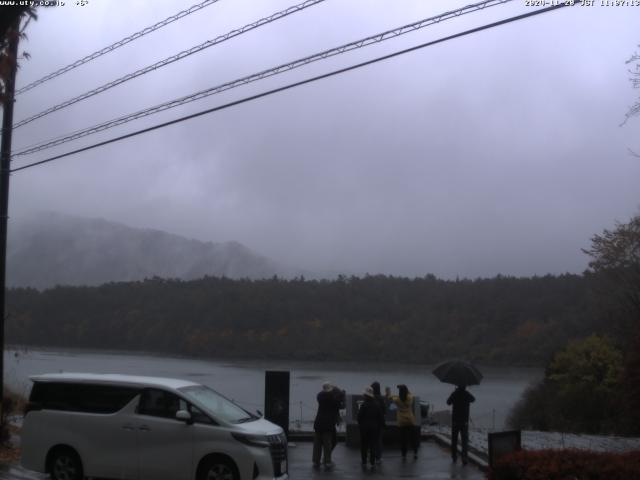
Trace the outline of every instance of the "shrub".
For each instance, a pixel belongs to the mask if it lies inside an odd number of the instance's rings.
[[[596,452],[581,450],[563,449],[561,450],[546,450],[534,451],[524,450],[506,455],[498,460],[488,475],[489,480],[624,480],[640,479],[640,451],[621,453],[612,453]]]
[[[559,431],[596,434],[601,433],[624,433],[628,414],[621,408],[622,388],[620,382],[623,365],[622,354],[608,337],[593,335],[584,339],[571,341],[565,348],[557,352],[547,367],[544,379],[538,384],[532,386],[525,391],[521,399],[511,411],[507,421],[509,428]]]
[[[5,387],[4,390],[4,397],[2,401],[2,413],[0,417],[0,445],[6,445],[10,438],[9,421],[9,416],[19,410],[24,405],[24,401],[21,397]]]

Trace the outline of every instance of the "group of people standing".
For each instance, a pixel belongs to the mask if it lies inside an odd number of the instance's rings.
[[[398,395],[392,395],[389,387],[385,387],[385,396],[381,394],[379,382],[375,381],[363,390],[363,400],[358,409],[357,418],[360,434],[361,463],[364,468],[368,465],[374,466],[380,464],[382,459],[383,435],[386,424],[386,416],[389,409],[396,409],[396,420],[399,431],[402,460],[406,460],[409,449],[413,452],[413,458],[417,460],[420,436],[420,427],[414,413],[414,397],[405,384],[397,385]],[[340,422],[339,409],[344,408],[345,392],[327,382],[323,384],[321,392],[317,394],[318,408],[314,423],[314,440],[312,460],[314,467],[320,467],[321,458],[326,469],[333,467],[332,452],[337,442],[337,426]],[[457,462],[457,436],[461,436],[463,464],[467,463],[469,405],[475,398],[462,386],[458,386],[448,399],[447,404],[453,406],[452,417],[452,461]]]
[[[394,405],[396,410],[396,420],[399,428],[402,458],[406,459],[409,447],[413,452],[414,458],[417,458],[420,432],[418,424],[413,410],[414,406],[414,398],[405,384],[397,385],[399,395],[392,395],[389,387],[385,387],[385,397],[381,395],[379,382],[373,382],[370,387],[366,388],[363,393],[364,400],[358,411],[357,420],[360,432],[362,465],[366,466],[368,461],[372,466],[381,462],[382,454],[383,434],[386,424],[385,420],[388,406]]]

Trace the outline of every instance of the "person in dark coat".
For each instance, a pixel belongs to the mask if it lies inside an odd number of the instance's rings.
[[[333,447],[332,442],[336,429],[336,422],[339,412],[339,403],[333,391],[333,386],[328,382],[323,384],[322,391],[317,394],[318,410],[314,422],[314,441],[312,459],[314,467],[320,466],[321,454],[324,465],[328,468],[333,466],[331,455]]]
[[[359,409],[357,417],[360,433],[360,440],[362,467],[367,466],[367,456],[372,467],[374,466],[376,457],[376,447],[379,437],[380,431],[384,422],[384,416],[380,407],[374,396],[372,387],[367,387],[364,392],[364,400]]]
[[[380,382],[374,381],[371,385],[372,391],[373,389],[374,398],[380,407],[382,411],[383,415],[383,420],[381,428],[378,436],[378,440],[376,444],[375,459],[377,464],[381,464],[382,454],[383,440],[384,430],[386,427],[386,422],[387,404],[385,398],[381,395]]]
[[[462,446],[462,461],[465,466],[468,460],[468,428],[470,404],[475,401],[475,397],[467,391],[465,385],[459,385],[449,397],[447,401],[447,405],[452,405],[452,422],[451,445],[451,454],[454,464],[457,460],[457,444],[458,436],[460,433]]]
[[[337,444],[337,428],[341,423],[342,421],[339,410],[346,408],[346,394],[345,390],[340,390],[337,386],[333,386],[332,392],[334,395],[338,404],[338,412],[336,418],[335,424],[336,426],[333,431],[332,442],[332,451]]]

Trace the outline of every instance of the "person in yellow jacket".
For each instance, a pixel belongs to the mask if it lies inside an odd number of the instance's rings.
[[[397,386],[399,392],[398,396],[392,395],[389,387],[385,387],[385,393],[387,398],[397,406],[397,423],[399,428],[401,444],[401,452],[403,460],[405,460],[409,444],[414,453],[414,459],[417,459],[419,431],[415,416],[413,411],[414,397],[409,391],[406,385],[402,384]]]

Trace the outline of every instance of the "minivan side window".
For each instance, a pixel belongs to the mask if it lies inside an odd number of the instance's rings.
[[[137,412],[137,414],[176,419],[177,410],[187,410],[187,402],[171,392],[157,389],[145,389],[142,394]]]
[[[66,383],[48,382],[35,382],[31,392],[30,402],[39,404],[44,409],[83,412],[88,413],[111,414],[120,410],[134,398],[141,390],[130,387],[119,386]]]
[[[177,410],[187,410],[191,415],[194,422],[198,423],[215,424],[203,411],[173,393],[157,389],[146,389],[142,393],[137,411],[137,414],[176,419]]]
[[[192,419],[195,423],[214,424],[216,423],[210,419],[204,412],[197,407],[191,404],[189,404],[191,416],[192,416]]]
[[[135,388],[118,386],[98,385],[84,385],[78,385],[78,406],[81,411],[91,413],[114,413],[120,410],[131,401],[134,397],[140,393],[140,388]]]
[[[74,385],[66,384],[43,382],[35,382],[32,388],[30,396],[30,402],[39,404],[43,409],[62,410],[74,410],[73,406],[75,402],[75,396]]]

